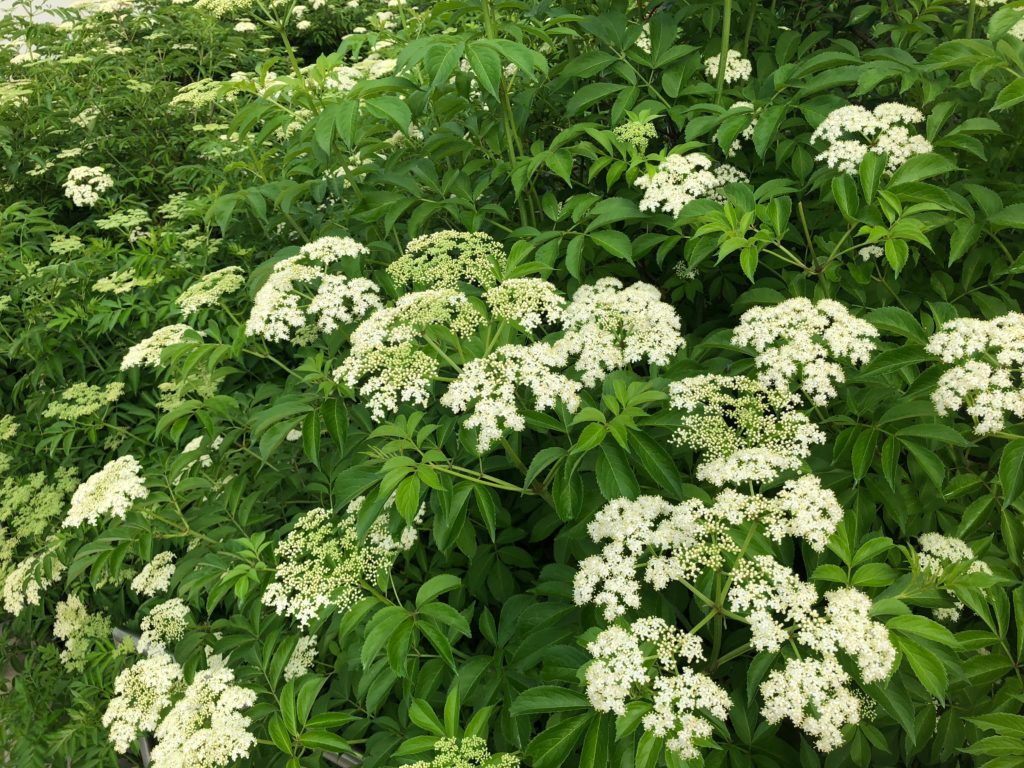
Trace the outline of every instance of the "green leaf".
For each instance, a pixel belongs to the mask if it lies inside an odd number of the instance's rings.
[[[430,579],[421,586],[417,592],[415,603],[418,609],[423,605],[436,599],[440,595],[458,588],[462,585],[459,577],[452,574],[440,574]]]
[[[599,247],[616,257],[624,260],[633,263],[632,243],[629,237],[625,233],[613,230],[603,230],[596,232],[591,232],[589,235]]]
[[[484,44],[470,44],[466,48],[466,59],[468,60],[474,74],[481,85],[492,97],[499,98],[502,73],[502,66],[500,56],[491,48]]]
[[[320,415],[318,411],[314,410],[309,413],[304,420],[302,432],[303,444],[303,449],[306,456],[313,464],[319,468],[320,462],[319,458],[321,441],[320,422]]]
[[[953,428],[944,424],[934,423],[932,424],[915,424],[901,429],[895,434],[901,438],[921,438],[937,440],[944,443],[961,447],[970,447],[972,444]]]
[[[613,441],[604,441],[600,446],[601,455],[598,457],[595,469],[599,486],[606,500],[625,497],[632,500],[639,496],[639,486],[628,459],[620,446]]]
[[[429,703],[422,699],[414,698],[409,707],[409,718],[416,726],[437,736],[443,737],[445,734],[444,728],[440,720],[434,712]]]
[[[910,183],[958,170],[956,164],[944,157],[933,152],[911,156],[896,170],[890,180],[890,185]]]
[[[862,189],[866,202],[870,204],[874,202],[874,198],[886,166],[886,158],[882,155],[871,152],[867,152],[861,162],[858,173]]]
[[[375,116],[389,120],[401,130],[407,131],[412,121],[412,114],[406,102],[394,95],[385,95],[365,100],[364,105],[367,111]]]
[[[927,342],[927,335],[921,325],[911,313],[904,309],[897,307],[881,307],[873,310],[866,315],[865,319],[883,332],[902,336],[910,340],[923,344]]]
[[[339,449],[344,449],[347,435],[348,419],[347,409],[341,400],[337,398],[329,398],[320,407],[320,411],[329,434]]]
[[[536,453],[531,461],[527,472],[524,478],[524,487],[531,487],[540,474],[552,464],[566,454],[565,448],[553,446],[542,449]]]
[[[590,707],[589,699],[580,692],[567,688],[550,685],[545,685],[529,689],[518,695],[511,706],[510,712],[512,716],[517,716],[586,709]]]
[[[999,211],[988,216],[988,223],[997,228],[1005,228],[1024,229],[1024,203],[1016,203],[1006,206]]]
[[[859,197],[856,185],[850,175],[844,173],[837,176],[832,179],[831,186],[832,191],[841,212],[848,218],[853,219],[859,206]]]
[[[415,475],[411,475],[400,481],[395,494],[395,507],[404,520],[410,522],[416,518],[419,509],[421,490],[421,480]]]
[[[1018,77],[1000,90],[996,97],[992,111],[1007,109],[1023,101],[1024,101],[1024,78]]]
[[[308,748],[339,753],[351,752],[351,746],[347,741],[340,737],[327,731],[321,730],[311,730],[302,734],[300,738],[302,745]]]
[[[532,760],[532,768],[558,768],[563,765],[576,746],[579,741],[584,729],[594,716],[590,714],[585,714],[562,721],[538,734],[527,746],[526,753]]]
[[[576,91],[566,104],[566,115],[571,117],[589,106],[622,90],[625,86],[621,84],[606,82],[596,82],[585,85]]]
[[[923,616],[912,614],[905,614],[892,617],[886,622],[888,629],[907,635],[911,635],[955,649],[961,645],[950,630],[934,621]]]
[[[1002,490],[1003,504],[1004,509],[1011,505],[1020,495],[1024,488],[1024,440],[1016,440],[1007,444],[1003,450],[999,463],[999,477]]]
[[[629,441],[634,457],[639,463],[641,468],[658,486],[660,495],[668,491],[674,499],[681,500],[684,495],[683,483],[677,466],[666,449],[659,443],[648,435],[642,432],[630,432]]]
[[[948,683],[948,676],[945,668],[938,656],[928,649],[904,636],[896,635],[892,640],[903,653],[917,678],[929,693],[943,702]]]

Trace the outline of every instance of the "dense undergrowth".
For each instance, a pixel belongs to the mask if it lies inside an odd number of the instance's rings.
[[[0,20],[0,654],[9,682],[0,701],[0,749],[11,766],[316,766],[348,760],[375,767],[984,766],[1010,768],[1024,764],[1024,428],[1022,279],[1024,268],[1024,3],[983,0],[616,2],[360,2],[104,0],[49,24],[19,14]]]

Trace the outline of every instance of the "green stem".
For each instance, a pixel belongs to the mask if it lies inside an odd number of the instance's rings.
[[[726,66],[728,59],[729,48],[732,5],[732,0],[723,0],[723,18],[721,40],[721,48],[716,83],[716,92],[715,103],[720,105],[724,89]]]
[[[969,0],[968,17],[967,21],[966,36],[968,38],[973,38],[976,16],[977,0]]]

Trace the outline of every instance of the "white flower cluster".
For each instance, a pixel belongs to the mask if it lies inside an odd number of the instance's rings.
[[[779,543],[785,537],[804,538],[815,551],[823,551],[842,518],[843,511],[833,492],[823,488],[818,477],[809,474],[787,482],[774,498],[724,489],[709,506],[694,498],[675,505],[659,497],[641,496],[635,500],[615,499],[596,513],[587,530],[594,543],[606,542],[599,553],[580,562],[574,581],[574,601],[581,605],[592,603],[601,607],[608,622],[641,605],[639,571],[644,581],[660,592],[673,582],[690,582],[707,570],[724,570],[728,555],[739,552],[728,531],[747,522],[762,524],[768,536]],[[811,587],[811,605],[817,599]]]
[[[1024,362],[1024,314],[1013,312],[988,321],[969,318],[959,318],[946,322],[929,340],[925,350],[954,366],[942,374],[932,395],[933,404],[940,415],[964,409],[975,421],[975,432],[984,435],[1004,429],[1006,412],[1018,418],[1024,418],[1024,391],[1021,373]]]
[[[991,575],[991,568],[986,562],[976,557],[972,548],[964,541],[958,538],[946,536],[935,532],[927,532],[919,537],[918,563],[925,574],[936,580],[941,579],[948,569],[959,566],[968,574],[978,573]],[[946,590],[953,603],[952,607],[938,607],[933,609],[933,614],[937,620],[953,623],[959,620],[965,607],[952,590]]]
[[[517,391],[522,386],[530,391],[536,410],[552,409],[560,401],[571,413],[579,409],[581,384],[568,378],[556,370],[567,366],[566,354],[556,345],[540,342],[530,345],[505,345],[485,356],[468,362],[440,400],[441,404],[457,413],[468,410],[472,402],[472,413],[464,423],[465,428],[479,429],[478,448],[483,453],[507,430],[522,431],[525,427],[525,418],[517,407]]]
[[[841,730],[844,725],[859,723],[861,716],[860,700],[848,686],[850,677],[835,657],[788,660],[784,669],[771,672],[760,688],[764,702],[761,712],[768,722],[774,724],[788,718],[800,729],[816,740],[815,745],[820,751],[829,752],[844,743]]]
[[[84,523],[95,524],[102,515],[123,519],[135,500],[147,498],[148,492],[144,480],[140,475],[141,465],[130,455],[125,455],[109,462],[100,470],[92,475],[79,485],[72,497],[69,510],[63,523],[64,527],[78,527]]]
[[[931,152],[933,147],[924,137],[910,133],[908,126],[925,121],[923,113],[916,108],[888,101],[870,110],[858,105],[848,105],[831,111],[810,136],[812,142],[824,141],[828,146],[815,159],[825,161],[829,167],[850,174],[856,174],[865,155],[870,152],[887,155],[887,169],[891,174],[913,155]]]
[[[697,479],[717,485],[771,481],[785,471],[798,469],[814,444],[824,442],[825,434],[803,414],[794,410],[799,398],[789,393],[768,387],[756,380],[744,377],[706,374],[671,383],[669,391],[671,406],[684,411],[681,428],[677,431],[676,440],[704,454],[704,460],[697,466]]]
[[[538,278],[510,278],[489,289],[484,295],[485,300],[492,315],[501,319],[518,323],[528,331],[532,331],[545,324],[550,325],[560,321],[565,307],[565,299],[554,285],[548,281]]]
[[[753,72],[752,61],[743,57],[740,51],[729,49],[726,55],[724,82],[730,84],[737,82],[744,82],[750,78]],[[721,55],[715,55],[704,60],[705,75],[711,80],[718,80]]]
[[[765,703],[761,712],[770,723],[776,723],[787,717],[816,741],[818,750],[830,751],[842,743],[841,729],[844,724],[859,722],[861,702],[848,686],[850,678],[841,665],[837,654],[841,651],[853,659],[864,683],[881,682],[891,673],[897,654],[885,626],[870,619],[871,599],[853,588],[840,588],[827,593],[824,613],[815,607],[818,597],[815,588],[769,556],[758,556],[739,565],[733,572],[734,580],[729,592],[730,609],[747,613],[752,635],[751,643],[755,650],[777,652],[786,641],[793,640],[819,654],[821,658],[789,659],[783,670],[772,672],[760,688]]]
[[[53,635],[64,642],[64,648],[61,652],[61,661],[67,669],[80,671],[85,668],[86,656],[97,640],[111,638],[111,626],[108,618],[100,614],[90,614],[79,598],[72,594],[56,605]]]
[[[484,232],[467,233],[454,230],[443,230],[416,238],[408,243],[402,256],[388,265],[387,271],[396,283],[425,288],[439,288],[454,289],[464,282],[484,288],[491,288],[496,285],[507,265],[507,258],[501,245]]]
[[[562,314],[564,337],[554,344],[559,352],[576,358],[575,364],[585,386],[593,386],[609,372],[647,359],[650,364],[665,365],[685,343],[680,333],[680,319],[674,308],[661,300],[660,291],[654,286],[640,281],[624,288],[622,282],[612,277],[604,277],[593,284],[580,287]]]
[[[733,333],[732,343],[752,347],[757,354],[755,362],[759,370],[759,378],[766,386],[788,391],[794,378],[798,378],[800,388],[815,405],[824,406],[837,394],[835,385],[846,379],[840,360],[860,365],[868,361],[875,347],[874,339],[880,334],[873,325],[852,315],[841,303],[827,298],[816,302],[798,296],[775,305],[754,307],[744,313]]]
[[[40,604],[43,590],[56,583],[65,570],[64,564],[52,556],[38,555],[29,555],[24,558],[5,576],[2,593],[4,609],[15,616],[19,615],[26,605],[36,606]]]
[[[117,401],[123,393],[125,388],[123,382],[113,382],[103,387],[82,382],[77,382],[62,391],[58,397],[50,401],[43,413],[44,417],[62,419],[70,421],[90,415],[98,411],[104,407]]]
[[[114,683],[115,696],[108,704],[100,722],[108,729],[110,739],[118,753],[123,754],[130,749],[133,741],[143,732],[155,731],[162,713],[171,705],[172,695],[179,686],[183,676],[183,670],[168,653],[156,653],[150,656],[144,656],[119,674]]]
[[[357,528],[358,515],[365,499],[361,497],[351,503],[343,516],[337,518],[326,509],[316,508],[300,516],[292,530],[276,545],[275,552],[278,561],[274,580],[263,594],[263,604],[273,607],[279,614],[292,616],[304,627],[324,608],[329,606],[341,611],[346,611],[364,595],[363,583],[376,583],[381,570],[390,567],[403,543],[414,544],[415,537],[402,536],[398,543],[387,531],[387,515],[382,515],[375,520],[364,541],[360,541]]]
[[[234,684],[234,672],[226,667],[220,666],[198,672],[153,732],[158,742],[151,752],[151,768],[216,768],[229,765],[247,756],[257,740],[249,730],[251,718],[241,713],[256,702],[256,692]]]
[[[95,205],[99,200],[102,193],[113,187],[114,181],[112,177],[106,173],[104,168],[99,166],[91,167],[82,166],[73,168],[69,171],[64,184],[65,195],[78,207],[89,207]]]
[[[431,382],[437,374],[439,364],[431,355],[421,349],[424,332],[431,326],[441,326],[462,337],[468,336],[483,319],[464,294],[454,289],[432,289],[403,295],[390,307],[377,309],[352,332],[350,353],[334,373],[335,378],[350,387],[356,387],[377,421],[381,420],[403,401],[425,406],[429,403]]]
[[[409,764],[406,768],[520,768],[521,763],[518,757],[510,754],[492,755],[484,738],[477,736],[469,736],[462,738],[440,738],[433,743],[434,758],[429,761],[422,760]]]
[[[146,597],[152,597],[167,590],[175,570],[175,554],[170,551],[165,551],[155,555],[132,580],[131,587],[137,593]]]
[[[650,141],[658,136],[656,128],[653,123],[642,120],[631,120],[616,127],[613,132],[616,138],[632,147],[638,153],[642,154],[646,152]]]
[[[897,654],[884,625],[870,620],[871,599],[855,589],[843,588],[827,592],[825,613],[817,610],[818,594],[813,585],[800,579],[791,569],[765,554],[739,563],[734,570],[728,598],[731,609],[748,615],[752,634],[751,644],[756,650],[778,651],[784,642],[793,637],[803,645],[825,656],[833,656],[841,650],[854,659],[865,682],[877,682],[888,677]]]
[[[241,268],[236,266],[230,266],[205,275],[186,289],[178,298],[176,302],[184,317],[198,312],[201,308],[217,304],[222,297],[238,290],[245,283]]]
[[[353,322],[380,305],[377,285],[363,278],[350,279],[344,275],[328,273],[330,265],[343,259],[355,259],[368,253],[368,249],[350,238],[329,236],[305,244],[296,255],[277,262],[268,278],[256,294],[245,333],[274,341],[294,340],[298,343],[308,343],[318,331],[331,332],[341,324]],[[311,286],[305,294],[300,287],[320,282],[315,294]],[[317,323],[311,323],[310,315],[319,316]],[[308,301],[308,310],[302,307]]]
[[[283,672],[284,681],[288,681],[306,674],[311,670],[314,663],[317,651],[317,638],[314,634],[299,638],[286,666]]]
[[[153,607],[150,612],[141,622],[141,634],[138,644],[139,651],[150,652],[166,652],[166,646],[183,638],[188,626],[190,613],[188,605],[181,598],[172,598]]]
[[[637,620],[628,628],[613,626],[601,632],[587,647],[594,660],[586,669],[587,694],[595,710],[624,715],[629,699],[636,690],[651,686],[654,691],[654,706],[642,720],[644,728],[661,737],[667,737],[666,746],[684,759],[698,757],[695,740],[709,738],[714,730],[706,715],[725,720],[732,705],[728,694],[706,675],[685,667],[677,671],[680,660],[691,662],[703,658],[698,639],[679,632],[659,618]],[[648,661],[649,656],[656,657],[663,674],[654,674]]]
[[[634,184],[644,190],[644,195],[639,204],[640,211],[662,211],[677,216],[685,205],[697,199],[709,199],[721,202],[725,201],[720,189],[728,183],[747,181],[748,176],[729,164],[716,164],[709,156],[699,153],[671,154],[662,161],[654,175],[640,175]]]
[[[150,336],[129,349],[122,360],[121,367],[122,371],[137,367],[157,367],[160,363],[162,350],[172,345],[183,343],[185,339],[185,334],[192,329],[186,324],[173,324],[159,329]]]

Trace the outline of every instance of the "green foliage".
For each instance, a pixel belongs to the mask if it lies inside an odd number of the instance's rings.
[[[223,663],[254,701],[241,709],[253,741],[227,764],[297,768],[345,758],[371,768],[407,765],[567,767],[1019,765],[1024,754],[1024,441],[1019,318],[1024,260],[1024,4],[912,0],[847,4],[708,0],[666,3],[482,0],[339,4],[134,2],[59,13],[60,26],[12,15],[0,20],[0,574],[2,586],[0,749],[17,766],[142,764],[157,740],[148,728],[118,757],[104,721],[125,669],[164,651],[181,667],[174,702],[197,677]],[[767,517],[722,518],[710,539],[723,555],[661,588],[637,575],[638,601],[616,616],[582,596],[577,575],[609,555],[595,529],[615,504],[699,511],[704,526],[728,482],[711,478],[707,446],[681,436],[694,416],[674,388],[699,376],[764,377],[765,351],[734,339],[736,326],[796,298],[847,307],[842,333],[863,320],[870,355],[833,354],[835,394],[820,398],[799,367],[696,430],[713,436],[776,428],[786,410],[821,432],[791,465],[734,489],[775,503],[792,483],[811,476],[842,513],[816,530],[775,536]],[[734,602],[744,563],[768,556],[824,600],[856,591],[871,607],[856,627],[877,629],[892,652],[885,674],[872,677],[849,649],[822,651],[789,616],[784,642],[760,644],[751,611]],[[842,695],[772,718],[765,693],[796,660],[839,659],[857,710],[828,750],[807,722]],[[700,656],[658,667],[664,636],[633,638],[647,675],[615,709],[594,698],[599,640],[610,627],[631,631],[644,616],[700,641]],[[727,717],[702,704],[692,754],[657,727],[655,674],[700,673],[725,693]],[[897,103],[922,113],[899,122],[908,137],[840,157],[821,128],[838,108]],[[960,320],[1009,318],[1006,344],[980,344],[970,360],[1011,377],[951,403],[948,385],[965,360],[936,342]],[[129,454],[138,461],[147,493],[76,528],[63,525],[84,481]],[[114,637],[89,640],[83,671],[64,668],[55,624],[69,594],[112,622]],[[416,237],[451,238],[450,230],[493,237],[459,273],[468,237],[429,270],[390,269]],[[171,597],[190,609],[182,634],[146,651],[144,619]],[[705,158],[697,185],[663,200],[650,192],[675,161]],[[65,185],[79,167],[102,170],[112,183],[79,205]],[[333,548],[303,549],[302,515],[326,509]],[[708,76],[731,49],[751,63],[751,77]],[[303,553],[288,585],[314,598],[301,607],[281,588],[292,545]],[[221,294],[197,283],[229,267],[245,278]],[[159,553],[173,553],[173,576],[143,571]],[[179,322],[190,328],[165,347],[146,340]],[[141,343],[147,363],[122,366],[126,352]],[[204,299],[185,312],[177,300],[190,287]],[[782,407],[767,392],[792,388],[794,402]],[[980,323],[965,334],[976,343],[996,326]],[[701,558],[707,540],[673,553]],[[493,292],[526,285],[504,305]],[[664,545],[645,540],[638,563]]]

